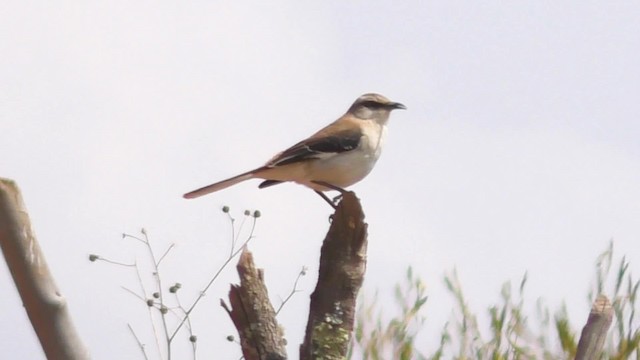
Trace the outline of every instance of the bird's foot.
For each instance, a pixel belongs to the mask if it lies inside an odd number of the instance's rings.
[[[331,184],[323,181],[311,181],[314,183],[336,191],[340,192],[340,194],[332,199],[328,198],[324,193],[318,190],[315,190],[316,194],[317,193],[328,203],[335,209],[337,209],[337,205],[342,198],[346,190],[337,186]]]
[[[334,202],[323,193],[321,191],[315,190],[315,192],[325,200],[329,205],[333,207],[334,210],[337,209],[337,206],[334,198]]]

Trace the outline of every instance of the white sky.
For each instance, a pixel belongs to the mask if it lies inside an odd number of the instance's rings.
[[[307,316],[308,296],[314,286],[320,245],[328,226],[329,207],[312,192],[292,184],[259,191],[252,181],[199,200],[185,201],[180,194],[255,166],[341,115],[357,96],[376,91],[407,105],[409,110],[392,114],[388,143],[375,171],[353,188],[362,200],[370,227],[366,292],[382,291],[384,305],[409,264],[427,281],[429,297],[424,349],[432,352],[453,304],[442,283],[442,274],[456,266],[473,310],[480,312],[498,298],[501,284],[529,272],[529,304],[541,296],[556,310],[564,300],[577,327],[585,321],[595,258],[613,238],[618,255],[626,255],[637,275],[640,262],[640,7],[637,2],[533,1],[525,3],[459,1],[351,2],[179,2],[157,1],[64,2],[27,1],[3,3],[0,25],[0,176],[15,179],[21,186],[35,229],[60,288],[68,299],[78,329],[95,359],[141,359],[125,324],[130,321],[151,344],[145,308],[119,286],[135,287],[135,276],[129,270],[89,263],[85,256],[91,252],[126,261],[145,258],[137,245],[119,236],[146,227],[159,252],[171,242],[177,243],[163,267],[165,284],[180,280],[185,304],[194,297],[229,250],[229,227],[219,208],[228,204],[238,217],[245,208],[262,210],[252,248],[259,267],[263,267],[274,302],[287,294],[300,267],[307,265],[311,273],[300,282],[302,290],[282,312],[281,321],[287,332],[290,356],[295,359]],[[236,277],[230,267],[193,316],[201,357],[238,358],[239,348],[223,339],[236,331],[218,303]],[[0,285],[5,291],[0,300],[0,353],[16,358],[43,358],[6,268],[0,266]]]

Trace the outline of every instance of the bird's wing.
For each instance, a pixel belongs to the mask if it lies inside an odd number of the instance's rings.
[[[362,135],[361,131],[357,128],[353,128],[330,133],[330,135],[324,135],[326,131],[321,131],[309,138],[296,144],[272,158],[266,165],[266,167],[273,167],[286,165],[310,160],[327,158],[335,155],[356,149],[360,143]]]

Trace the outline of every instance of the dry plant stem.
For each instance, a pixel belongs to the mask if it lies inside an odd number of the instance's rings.
[[[123,238],[130,238],[144,244],[150,254],[150,257],[154,265],[154,270],[153,274],[156,279],[156,283],[159,290],[158,291],[161,295],[161,288],[159,282],[159,276],[157,264],[145,230],[144,229],[140,232],[146,237],[144,239],[130,234],[123,234]],[[139,285],[143,296],[139,295],[133,291],[125,287],[122,288],[138,298],[146,304],[146,303],[149,298],[142,279],[139,268],[137,263],[133,263],[134,266]],[[156,345],[159,356],[162,356],[162,349],[154,316],[152,312],[152,307],[147,305],[148,313],[153,332]],[[163,314],[161,314],[162,321],[165,334],[165,339],[168,339],[168,330],[166,326],[166,321]],[[169,360],[171,356],[170,347],[170,342],[167,340],[167,357]],[[172,244],[165,253],[163,257],[170,251],[173,246]],[[163,304],[162,299],[160,297],[160,305],[162,308]]]
[[[157,265],[159,267],[162,261],[168,254],[173,248],[176,245],[172,243],[158,260]],[[146,233],[145,236],[146,238]]]
[[[223,263],[192,304],[185,312],[185,316],[179,323],[174,331],[169,338],[169,341],[174,340],[173,339],[187,320],[199,302],[204,296],[208,290],[210,288],[217,278],[226,267],[242,250],[249,242],[253,237],[253,233],[255,228],[256,222],[256,218],[253,218],[252,225],[249,236],[241,246],[236,250],[231,252],[229,256],[224,263]]]
[[[293,287],[289,294],[287,296],[282,302],[276,311],[275,312],[277,316],[286,304],[293,296],[296,293],[300,291],[297,287],[299,281],[301,277],[305,275],[306,271],[306,267],[303,267],[301,271],[298,274],[294,282]]]
[[[193,328],[189,317],[188,317],[185,309],[181,303],[177,292],[173,294],[175,295],[175,300],[177,304],[179,309],[182,311],[182,315],[181,313],[182,318],[178,316],[179,319],[186,318],[186,328],[188,331],[190,337],[194,335],[193,332]],[[192,347],[192,351],[193,359],[196,359],[196,352],[197,342],[195,341],[191,341]]]
[[[233,256],[233,254],[236,249],[236,243],[237,243],[243,228],[247,218],[246,214],[242,219],[242,220],[238,229],[238,231],[235,230],[235,218],[232,217],[227,213],[231,222],[232,242],[230,250],[230,256]],[[254,220],[254,225],[255,223],[255,218]]]
[[[142,353],[145,360],[148,360],[148,355],[147,357],[146,351],[144,346],[138,337],[133,329],[130,324],[127,324],[128,328],[129,329],[137,344]]]
[[[158,354],[162,354],[162,348],[160,342],[160,336],[159,338],[157,327],[153,317],[152,308],[146,305],[149,319],[153,332],[157,350]],[[149,297],[144,286],[138,265],[137,266],[137,262],[135,267],[137,279],[144,297],[141,300],[146,303],[146,301]],[[135,292],[129,291],[133,294],[139,297]],[[124,288],[127,290],[129,289]]]
[[[46,263],[45,258],[35,237],[26,208],[17,185],[12,180],[0,178],[0,246],[27,313],[44,351],[48,359],[90,359],[89,354],[76,331],[68,311],[67,303],[57,287]]]
[[[124,263],[116,261],[115,261],[101,257],[98,257],[96,260],[105,262],[110,264],[128,267],[135,267],[136,265],[135,263],[131,264]]]
[[[161,277],[159,271],[159,266],[160,262],[156,260],[155,255],[149,241],[148,236],[145,230],[143,228],[142,233],[144,237],[144,243],[148,251],[153,264],[153,274],[156,281],[156,289],[158,297],[160,304],[160,313],[162,324],[162,326],[166,341],[166,345],[167,359],[170,360],[171,358],[171,341],[169,337],[169,331],[166,319],[165,313],[163,313],[163,308],[165,308],[165,304],[163,299],[163,295]],[[168,249],[162,257],[161,259],[170,251],[173,245],[168,248]]]
[[[232,285],[229,294],[231,309],[221,300],[221,304],[229,314],[239,334],[242,351],[246,360],[278,360],[287,358],[285,346],[286,342],[283,337],[283,333],[276,319],[276,314],[270,302],[265,284],[262,270],[255,267],[252,254],[246,248],[242,253],[238,262],[237,269],[240,279],[240,285]]]
[[[331,226],[322,246],[320,262],[318,282],[315,290],[311,296],[310,311],[304,341],[300,348],[300,360],[323,359],[342,359],[346,357],[353,330],[356,307],[356,298],[363,281],[366,267],[367,226],[364,222],[364,216],[360,203],[353,192],[344,192],[342,200],[337,207]]]
[[[595,300],[586,323],[582,331],[578,345],[575,360],[593,360],[600,359],[601,357],[608,330],[612,322],[614,311],[610,302],[606,296],[601,294]]]

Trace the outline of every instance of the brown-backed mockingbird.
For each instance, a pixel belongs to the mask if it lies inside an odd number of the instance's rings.
[[[331,190],[344,191],[343,189],[363,179],[371,171],[380,155],[386,136],[388,119],[392,110],[406,108],[403,104],[391,101],[382,95],[370,93],[360,96],[340,118],[311,136],[276,155],[263,166],[219,182],[195,190],[184,195],[188,199],[199,197],[228,187],[240,182],[254,178],[265,179],[258,187],[263,188],[284,182],[291,181],[304,185],[314,190],[332,205],[334,204],[321,192]]]

